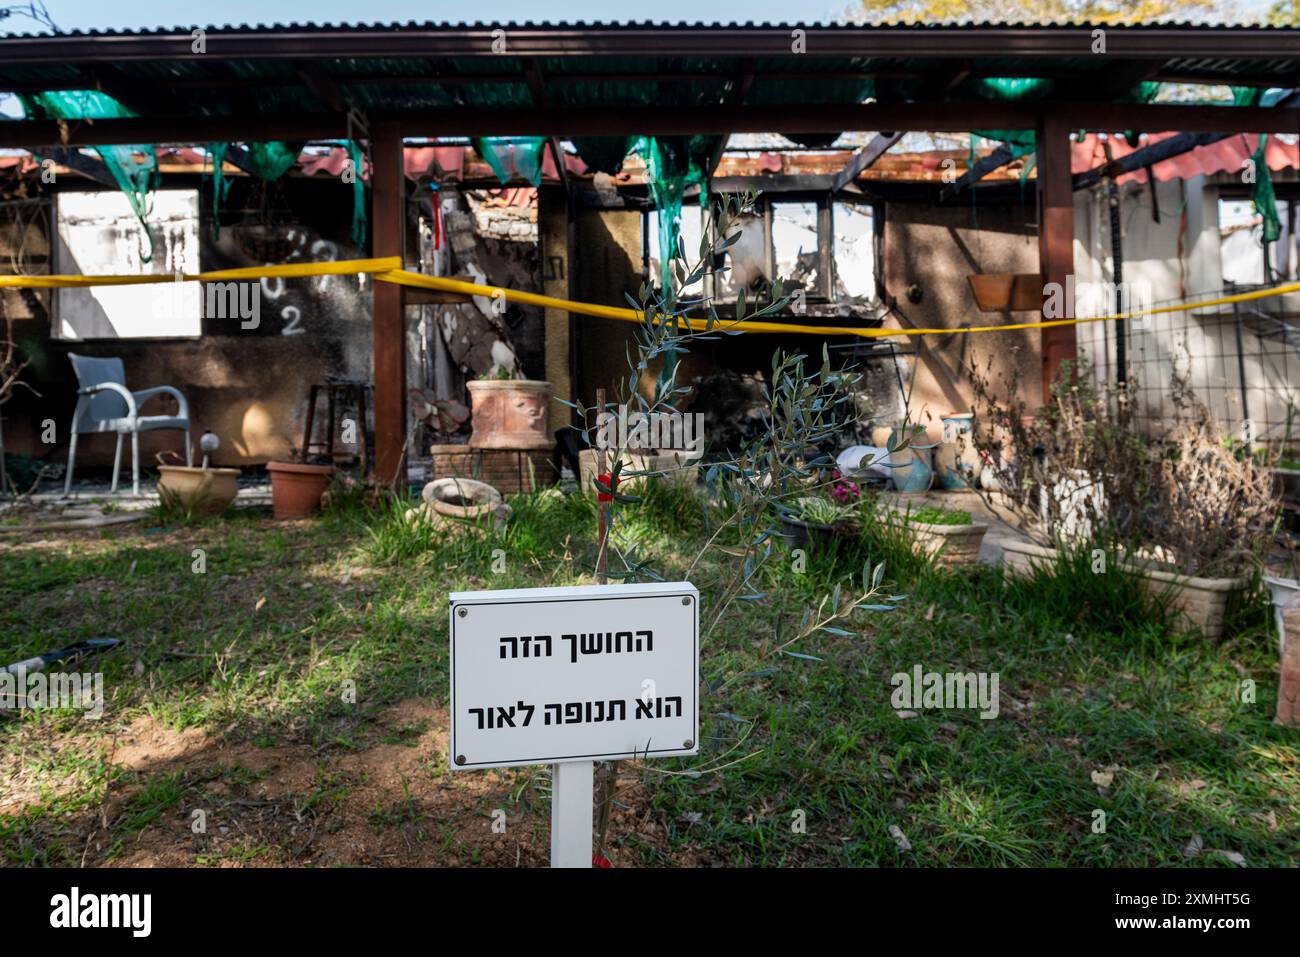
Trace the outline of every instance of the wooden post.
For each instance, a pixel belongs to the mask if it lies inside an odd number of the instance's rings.
[[[1073,195],[1068,117],[1054,114],[1041,116],[1037,130],[1036,151],[1036,168],[1040,269],[1043,284],[1057,283],[1063,292],[1067,289],[1067,277],[1073,273]],[[1078,357],[1075,326],[1041,329],[1042,391],[1044,403],[1050,399],[1050,389],[1061,363]],[[1049,298],[1044,289],[1044,306]],[[1044,320],[1052,318],[1044,314]]]
[[[378,487],[401,488],[405,483],[406,401],[406,329],[401,287],[393,283],[375,282],[373,296],[375,456],[375,480]],[[398,124],[391,122],[375,122],[372,127],[372,256],[402,256],[404,248],[405,200],[402,141]]]

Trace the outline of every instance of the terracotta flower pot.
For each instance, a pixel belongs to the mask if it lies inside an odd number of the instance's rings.
[[[212,468],[204,469],[196,467],[159,465],[159,496],[173,496],[186,508],[196,508],[201,514],[217,514],[225,510],[236,497],[238,490],[236,482],[240,470],[233,468]]]
[[[513,449],[517,450],[551,448],[555,442],[548,429],[548,411],[552,390],[552,383],[532,380],[477,380],[466,383],[471,396],[473,430],[469,444],[472,448]]]
[[[272,462],[267,467],[271,476],[273,512],[276,519],[288,519],[305,517],[320,509],[321,500],[335,471],[333,466],[312,465]]]

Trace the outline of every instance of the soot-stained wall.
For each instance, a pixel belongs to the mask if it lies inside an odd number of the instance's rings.
[[[977,308],[967,276],[974,273],[1037,273],[1039,265],[1034,193],[1029,188],[1025,205],[995,205],[939,207],[927,202],[890,202],[885,210],[884,279],[887,292],[898,300],[898,309],[906,318],[890,315],[885,325],[896,327],[952,328],[1036,321],[1037,313],[984,313]],[[1034,329],[991,334],[911,337],[907,348],[917,351],[907,371],[914,375],[908,412],[911,421],[926,425],[935,439],[942,433],[940,417],[951,411],[969,411],[972,399],[967,370],[972,360],[981,371],[991,359],[994,380],[1018,367],[1021,377],[1020,395],[1034,408],[1041,399],[1040,333]],[[921,301],[910,302],[907,291],[914,285]]]
[[[206,429],[215,432],[223,443],[216,457],[219,464],[251,464],[286,458],[300,441],[307,386],[329,375],[368,379],[372,365],[370,278],[366,277],[317,277],[298,279],[265,279],[256,284],[259,311],[257,328],[235,314],[222,318],[205,307],[201,337],[69,340],[52,337],[51,296],[39,295],[14,330],[31,363],[26,378],[41,395],[20,389],[4,409],[6,446],[11,451],[64,462],[77,385],[67,353],[122,358],[128,386],[134,390],[165,384],[179,388],[188,398],[194,439]],[[201,189],[200,269],[206,271],[270,263],[353,259],[367,254],[351,242],[351,189],[336,180],[291,178],[270,185],[242,177],[234,179],[221,206],[219,235],[214,224],[211,185],[191,176],[167,177],[166,187]],[[111,464],[115,441],[112,434],[79,438],[77,468]],[[183,450],[181,433],[158,430],[141,436],[142,464],[152,465],[156,451]],[[146,413],[169,413],[175,405],[167,398],[153,400]],[[56,442],[42,442],[43,422],[54,420]]]
[[[47,291],[5,290],[6,313],[15,319],[15,336],[32,362],[24,377],[41,395],[20,389],[3,410],[7,450],[64,463],[77,386],[67,353],[122,358],[128,386],[134,390],[165,384],[179,388],[189,401],[193,438],[209,429],[222,439],[217,464],[251,465],[289,458],[301,443],[309,387],[331,377],[370,381],[373,372],[372,279],[366,275],[254,280],[242,293],[244,304],[255,294],[258,307],[256,328],[246,315],[205,302],[201,336],[66,340],[53,336],[53,298]],[[270,185],[247,177],[233,177],[215,223],[210,181],[194,176],[167,176],[164,187],[200,189],[200,270],[207,271],[258,265],[365,258],[370,253],[352,242],[352,187],[327,177],[288,177]],[[534,211],[531,235],[495,235],[495,220],[513,211],[487,214],[488,229],[467,214],[455,243],[472,253],[487,282],[540,290]],[[48,272],[49,203],[44,213],[21,220],[0,214],[0,255],[11,259],[20,248],[25,258],[15,271]],[[524,310],[483,334],[510,339],[526,374],[542,374],[541,318],[538,310]],[[407,309],[409,386],[426,386],[419,308]],[[115,442],[112,434],[79,438],[77,469],[111,465]],[[141,436],[142,463],[148,467],[163,450],[184,451],[181,432],[158,431]],[[414,224],[408,231],[407,262],[419,262]],[[145,413],[170,413],[175,404],[154,398]],[[325,401],[320,399],[315,435],[323,439]],[[55,423],[55,442],[43,442],[46,421]],[[488,371],[466,362],[464,376]],[[493,355],[500,351],[489,343],[477,351]],[[340,419],[350,411],[339,409],[335,428],[341,433]]]

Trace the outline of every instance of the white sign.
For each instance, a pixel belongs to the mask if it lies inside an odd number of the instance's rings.
[[[698,754],[699,594],[690,583],[647,583],[451,593],[451,769],[460,769]]]

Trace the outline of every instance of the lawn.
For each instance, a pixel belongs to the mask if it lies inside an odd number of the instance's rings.
[[[1004,580],[997,568],[933,570],[887,539],[868,536],[797,560],[780,547],[761,571],[763,597],[733,603],[703,644],[702,756],[622,765],[607,854],[616,866],[1047,866],[1300,865],[1300,737],[1273,724],[1278,659],[1266,600],[1257,595],[1234,611],[1228,638],[1216,645],[1162,623],[1114,581]],[[0,854],[9,865],[544,865],[548,856],[549,768],[450,774],[447,767],[447,592],[457,590],[589,583],[597,518],[593,499],[552,492],[513,499],[514,518],[506,530],[412,531],[393,507],[374,512],[348,501],[316,520],[280,524],[258,509],[190,526],[145,524],[0,543],[0,651],[7,662],[90,637],[124,638],[124,645],[80,668],[105,674],[105,715],[96,722],[70,710],[0,716]],[[619,509],[622,533],[669,579],[682,575],[708,538],[697,497],[662,490]],[[927,671],[992,672],[999,676],[999,714],[987,721],[974,710],[895,710],[890,677],[920,665]],[[847,624],[773,652],[836,582],[851,593],[866,561],[884,559],[884,594],[900,597],[894,611],[857,610]],[[716,547],[693,570],[705,620],[734,559]]]

